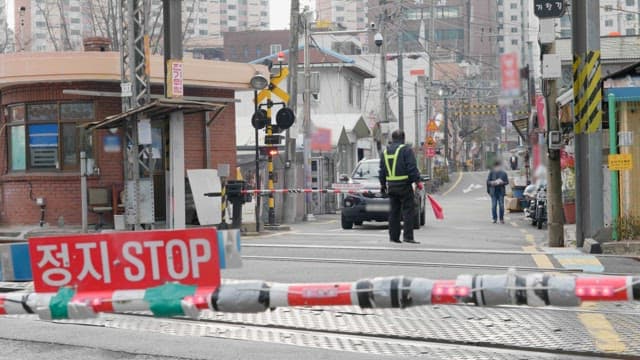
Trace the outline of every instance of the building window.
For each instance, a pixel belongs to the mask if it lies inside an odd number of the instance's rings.
[[[206,18],[199,18],[198,21],[199,24],[206,24],[208,23],[208,19]]]
[[[281,44],[271,44],[270,47],[270,54],[276,54],[281,51],[282,47]]]
[[[510,9],[516,9],[518,8],[518,4],[516,3],[511,3],[510,5]]]
[[[514,45],[518,45],[518,40],[516,39],[512,40],[511,39],[511,44]]]
[[[464,39],[464,30],[460,29],[446,29],[444,30],[436,30],[436,40],[459,40]]]
[[[635,0],[626,0],[626,5],[629,6],[635,6]]]
[[[604,8],[605,12],[611,12],[613,10],[613,6],[611,5],[605,5]]]
[[[353,82],[351,80],[347,80],[348,94],[348,101],[349,105],[353,105],[354,103],[354,99],[355,95],[354,86]]]
[[[628,35],[636,35],[636,29],[634,28],[629,28],[625,30],[625,34]]]
[[[75,102],[73,103],[44,103],[9,106],[8,114],[9,167],[11,171],[40,170],[77,170],[79,166],[79,152],[84,150],[89,158],[93,158],[93,140],[89,132],[82,129],[79,124],[95,120],[94,105],[90,102]]]
[[[199,36],[207,36],[208,34],[208,30],[199,30]]]
[[[361,86],[357,86],[356,89],[356,106],[358,109],[362,109],[362,88]]]
[[[510,17],[511,21],[516,21],[518,20],[518,16],[517,15],[513,15]]]
[[[605,26],[608,27],[612,27],[613,25],[613,21],[612,19],[609,19],[605,20]]]
[[[626,14],[626,19],[629,21],[634,21],[635,19],[635,14]]]
[[[260,45],[256,45],[256,58],[258,58],[262,57],[262,46]]]
[[[516,33],[520,30],[518,28],[514,27],[513,27],[510,29],[511,33]]]

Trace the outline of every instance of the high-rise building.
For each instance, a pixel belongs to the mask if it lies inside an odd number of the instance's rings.
[[[497,40],[498,50],[498,55],[509,53],[517,53],[521,64],[526,63],[527,51],[527,42],[529,39],[529,8],[533,6],[531,2],[527,0],[498,0],[497,18],[498,24],[498,36]]]
[[[119,0],[15,0],[15,18],[16,30],[15,41],[19,50],[30,51],[64,51],[81,49],[84,38],[98,36],[113,39],[117,38],[118,28],[117,18],[119,11]],[[186,51],[196,48],[222,48],[223,33],[228,31],[263,30],[269,28],[269,0],[183,0],[182,14],[184,47]],[[152,0],[149,18],[152,52],[160,52],[162,44],[162,0]]]
[[[640,26],[638,10],[640,10],[640,0],[600,0],[600,29],[601,35],[636,35],[640,33]]]
[[[368,22],[378,24],[383,23],[386,48],[388,52],[397,52],[400,39],[403,44],[403,51],[425,51],[430,38],[431,28],[434,30],[433,43],[430,48],[435,59],[450,59],[454,61],[461,61],[474,59],[485,62],[495,62],[497,28],[496,17],[496,0],[448,0],[404,2],[399,7],[397,2],[375,0],[368,0]],[[369,51],[375,51],[372,34],[369,38]]]
[[[636,35],[640,34],[640,0],[598,0],[600,3],[600,32],[601,36],[623,36]],[[570,11],[569,10],[556,26],[559,30],[558,37],[563,38],[568,38],[572,36],[571,31],[571,24]]]
[[[316,0],[316,4],[317,20],[320,22],[329,22],[350,30],[363,29],[367,26],[366,8],[367,4],[367,0]]]

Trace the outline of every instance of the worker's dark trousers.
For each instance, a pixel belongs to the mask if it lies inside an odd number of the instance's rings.
[[[403,221],[403,240],[414,240],[414,235],[415,207],[413,190],[411,184],[392,184],[388,184],[388,193],[391,207],[389,217],[389,232],[391,241],[399,241],[401,228],[400,227],[401,218]]]

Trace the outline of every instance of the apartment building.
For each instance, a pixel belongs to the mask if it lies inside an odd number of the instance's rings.
[[[119,1],[113,0],[15,0],[15,41],[19,50],[30,51],[65,51],[82,49],[83,38],[97,36],[113,39],[117,37],[117,21]],[[263,30],[269,28],[269,0],[183,0],[183,35],[186,51],[205,48],[222,48],[223,33],[228,31]],[[149,17],[152,51],[156,53],[162,50],[162,0],[152,0]]]
[[[329,22],[350,30],[357,29],[364,29],[367,25],[366,9],[367,5],[367,0],[316,0],[316,10],[319,22]]]
[[[600,32],[601,36],[630,36],[640,34],[640,0],[600,0]],[[567,38],[571,37],[571,22],[570,13],[568,13],[556,24],[559,30],[558,37],[563,38]]]

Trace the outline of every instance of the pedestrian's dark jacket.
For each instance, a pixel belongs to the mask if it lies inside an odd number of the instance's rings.
[[[408,175],[408,179],[402,183],[410,184],[420,180],[420,175],[415,156],[410,146],[406,145],[401,148],[396,161],[396,166],[395,175],[397,176]],[[380,157],[380,165],[379,178],[380,182],[383,187],[387,185],[387,177],[388,175],[383,151]],[[394,154],[398,147],[403,144],[393,142],[387,148],[387,154],[391,155]],[[390,160],[390,165],[393,165]]]
[[[490,170],[487,180],[487,193],[492,196],[504,196],[506,192],[505,187],[509,182],[507,173],[503,170]],[[494,181],[498,179],[502,179],[502,185],[495,185],[490,182]]]

